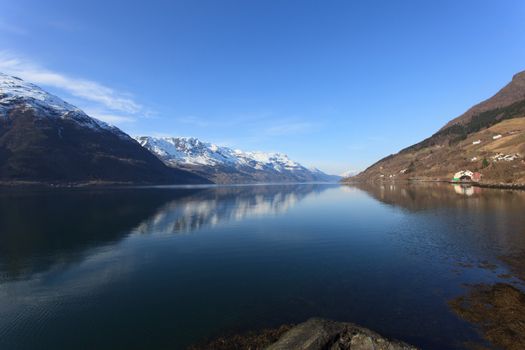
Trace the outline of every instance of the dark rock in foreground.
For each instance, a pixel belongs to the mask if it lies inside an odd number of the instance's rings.
[[[283,335],[279,340],[266,348],[269,350],[283,350],[287,349],[308,350],[322,350],[327,349],[336,350],[344,350],[348,349],[357,350],[403,350],[418,349],[405,343],[393,340],[389,340],[370,330],[351,323],[334,322],[334,321],[319,319],[311,319],[294,327]]]
[[[351,323],[338,322],[316,318],[312,318],[305,322],[295,326],[284,325],[277,329],[260,331],[220,338],[204,345],[189,347],[190,350],[212,349],[217,350],[235,350],[239,349],[252,350],[374,350],[417,350],[417,348],[396,340],[389,340],[370,330]]]

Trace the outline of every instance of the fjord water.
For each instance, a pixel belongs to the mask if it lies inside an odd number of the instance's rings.
[[[525,252],[525,192],[456,187],[449,185],[413,186],[388,185],[362,188],[321,184],[178,188],[174,187],[94,190],[5,191],[0,194],[0,349],[114,349],[118,348],[179,349],[215,336],[303,321],[314,316],[358,323],[389,337],[398,338],[427,349],[461,349],[466,341],[481,341],[475,328],[456,317],[447,305],[447,301],[465,292],[465,284],[501,281],[518,284],[517,278],[505,276],[514,267],[505,265],[505,257]]]

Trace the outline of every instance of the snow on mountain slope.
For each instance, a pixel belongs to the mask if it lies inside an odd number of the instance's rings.
[[[237,159],[233,154],[234,152],[230,149],[202,142],[195,138],[190,138],[182,137],[176,138],[168,137],[164,138],[144,137],[136,137],[135,139],[144,147],[151,151],[166,163],[172,165],[178,164],[203,165],[208,165],[212,166],[227,163],[235,163]]]
[[[11,110],[22,107],[30,108],[38,112],[38,117],[70,119],[76,122],[80,125],[94,129],[110,131],[115,133],[122,137],[129,137],[119,129],[87,115],[81,110],[57,97],[47,92],[35,85],[27,82],[19,78],[0,73],[0,118],[6,117]]]
[[[296,162],[289,159],[287,155],[280,153],[251,152],[244,152],[236,149],[235,154],[238,158],[242,160],[248,165],[253,165],[253,161],[256,163],[255,167],[262,164],[272,167],[275,170],[279,172],[288,171],[310,171],[300,164]]]
[[[313,171],[292,160],[286,155],[281,153],[247,152],[219,146],[190,137],[164,137],[160,138],[145,136],[135,137],[141,145],[149,150],[170,166],[177,166],[197,170],[202,174],[207,174],[219,182],[231,182],[248,181],[252,182],[263,181],[331,181],[335,179],[317,169]],[[229,174],[227,177],[219,175]]]
[[[226,147],[221,147],[214,144],[202,142],[196,138],[188,137],[173,137],[157,138],[144,136],[135,138],[142,146],[147,148],[167,163],[172,164],[180,164],[205,165],[213,166],[216,165],[232,165],[247,166],[256,169],[263,169],[270,167],[279,172],[285,171],[304,170],[308,170],[298,163],[291,160],[284,154],[276,153],[252,152],[244,152],[240,150],[236,150]]]
[[[149,151],[140,146],[135,140],[117,128],[90,117],[79,109],[36,86],[14,77],[0,73],[0,184],[30,183],[49,184],[107,183],[174,184],[209,183],[210,181],[187,171],[167,166]]]

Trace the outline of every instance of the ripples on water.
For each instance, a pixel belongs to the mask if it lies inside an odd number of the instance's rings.
[[[12,191],[0,194],[0,349],[80,348],[181,348],[209,337],[239,330],[274,326],[318,316],[359,323],[386,335],[404,340],[429,349],[462,348],[463,341],[480,340],[473,326],[458,319],[448,308],[446,302],[464,291],[464,283],[494,282],[514,268],[502,263],[502,258],[525,252],[525,193],[443,185],[417,186],[390,185],[358,188],[333,185],[277,185],[199,188],[154,188],[99,190]],[[506,283],[519,283],[519,279],[511,278]]]

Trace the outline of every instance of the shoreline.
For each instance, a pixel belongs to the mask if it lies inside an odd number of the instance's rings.
[[[341,182],[324,182],[320,181],[304,182],[265,182],[243,183],[167,183],[153,183],[131,182],[92,181],[84,182],[66,182],[68,183],[52,182],[24,181],[0,181],[0,189],[22,189],[26,188],[31,189],[39,189],[94,188],[149,188],[184,187],[233,187],[256,186],[294,185],[341,185]]]
[[[0,188],[15,189],[21,189],[25,188],[36,189],[62,189],[71,188],[71,189],[78,188],[121,188],[144,187],[181,186],[214,186],[214,183],[184,183],[172,184],[168,183],[136,182],[103,181],[68,182],[56,182],[34,181],[0,181]]]
[[[504,189],[519,190],[525,190],[525,184],[521,183],[476,183],[472,185],[474,186],[484,188]]]
[[[357,185],[365,183],[374,184],[382,184],[389,183],[398,184],[423,183],[446,183],[451,184],[471,186],[483,188],[501,189],[518,190],[525,190],[525,183],[509,183],[487,182],[456,182],[448,180],[438,179],[405,179],[407,180],[379,181],[374,182],[366,181],[341,181],[340,183],[344,185]]]
[[[23,187],[32,188],[71,188],[94,187],[119,186],[125,186],[140,185],[140,184],[124,182],[89,181],[87,182],[66,182],[62,183],[58,182],[51,182],[29,181],[0,181],[0,188],[25,188]]]

